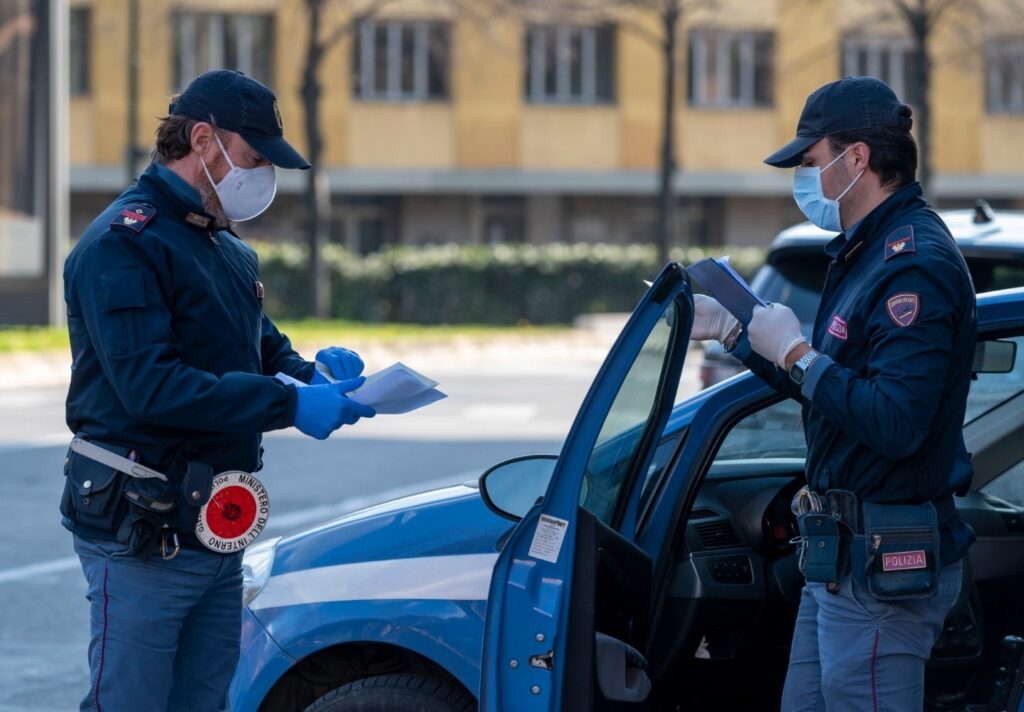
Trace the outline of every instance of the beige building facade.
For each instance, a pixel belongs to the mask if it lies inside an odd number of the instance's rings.
[[[363,253],[391,244],[581,241],[619,243],[650,240],[654,224],[664,63],[656,41],[658,17],[640,10],[589,18],[530,15],[437,0],[398,0],[359,20],[360,2],[326,2],[321,38],[347,28],[323,59],[321,115],[334,211],[331,238]],[[789,197],[791,174],[763,166],[760,160],[790,138],[808,92],[845,74],[875,74],[912,101],[908,70],[912,48],[899,23],[881,16],[887,0],[720,0],[686,12],[679,34],[675,243],[682,244],[766,244],[778,230],[800,219]],[[994,10],[980,18],[955,5],[935,28],[933,47],[933,202],[953,206],[984,197],[998,207],[1024,206],[1024,19]],[[307,42],[307,17],[301,0],[141,0],[140,47],[139,148],[149,148],[158,118],[189,77],[214,66],[236,67],[270,84],[279,96],[286,133],[300,148],[305,145],[300,87]],[[125,3],[118,0],[71,0],[70,137],[73,232],[125,185],[128,109]],[[297,172],[279,172],[280,204],[245,232],[278,239],[301,238],[303,179]]]

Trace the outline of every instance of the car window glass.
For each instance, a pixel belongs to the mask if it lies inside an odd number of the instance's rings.
[[[1013,370],[1008,373],[981,373],[972,381],[968,397],[964,425],[968,424],[1024,391],[1024,336],[1007,339],[1017,342],[1017,352]]]
[[[751,459],[786,458],[805,458],[807,450],[802,421],[800,405],[795,400],[787,399],[750,414],[741,420],[730,430],[718,452],[715,462]]]
[[[979,293],[1018,287],[1024,285],[1024,265],[1007,263],[1009,258],[1004,261],[998,259],[975,257],[967,257],[966,261],[971,274],[975,289]]]
[[[587,486],[581,496],[581,504],[605,523],[611,523],[622,486],[630,472],[649,422],[653,415],[663,373],[666,367],[670,348],[677,323],[677,307],[674,301],[668,307],[649,335],[623,382],[603,425],[587,465]]]
[[[1024,460],[1020,460],[1017,464],[1010,468],[979,490],[985,494],[991,495],[1007,501],[1019,507],[1024,507]]]
[[[802,324],[813,324],[820,301],[820,291],[827,264],[822,264],[821,260],[811,259],[804,260],[792,259],[786,263],[786,275],[770,265],[763,266],[756,275],[751,285],[763,300],[787,305],[793,310]],[[798,282],[788,278],[787,274],[798,279]]]
[[[641,494],[640,511],[644,511],[653,491],[664,473],[665,469],[675,450],[682,433],[677,433],[662,441],[655,452],[645,477]]]

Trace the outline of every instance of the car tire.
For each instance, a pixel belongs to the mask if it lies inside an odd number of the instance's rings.
[[[304,712],[473,712],[477,706],[476,700],[457,684],[434,677],[412,674],[389,674],[365,678],[346,684],[324,695],[307,708]]]

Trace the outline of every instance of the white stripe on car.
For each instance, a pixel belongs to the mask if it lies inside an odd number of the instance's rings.
[[[307,569],[271,577],[262,591],[250,604],[251,609],[267,609],[277,607],[366,600],[487,600],[492,572],[498,553],[488,553],[384,560],[345,564]]]

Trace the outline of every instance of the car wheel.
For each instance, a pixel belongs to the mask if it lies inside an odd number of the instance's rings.
[[[361,679],[344,685],[328,693],[306,708],[305,712],[471,712],[477,708],[476,700],[457,684],[429,676],[410,674],[388,674]]]

